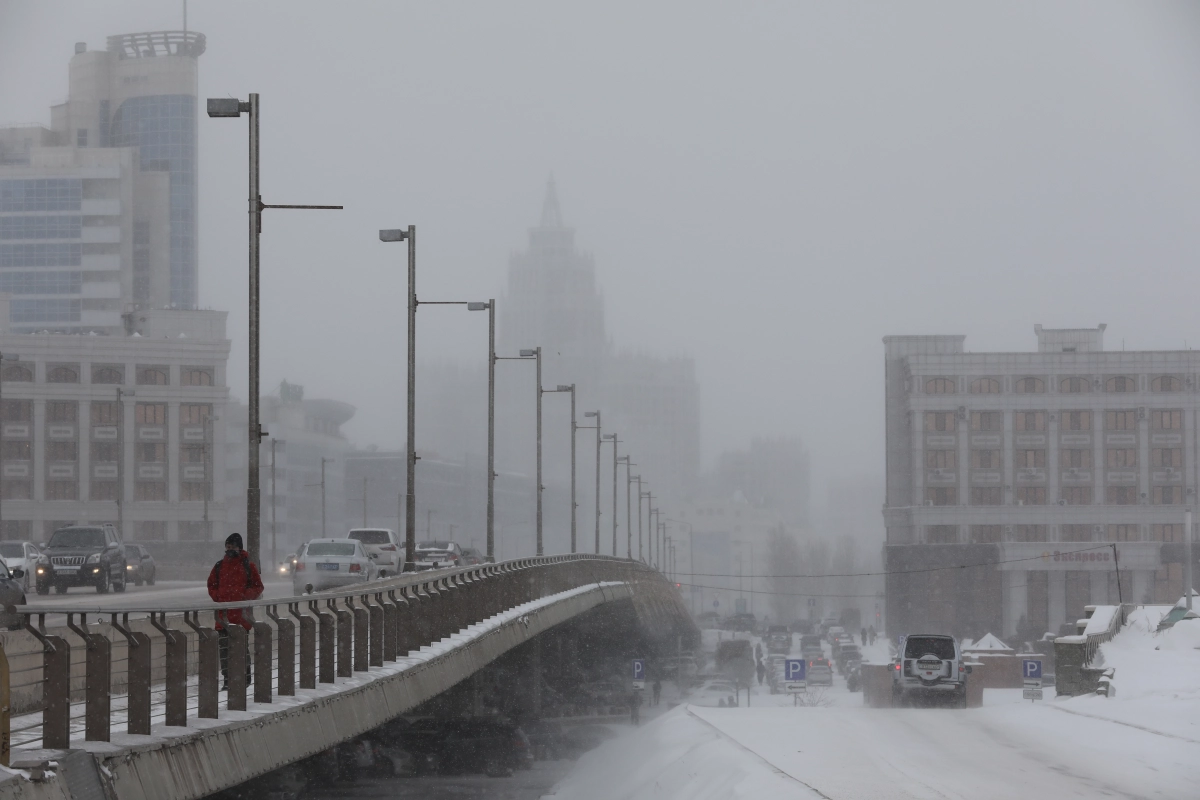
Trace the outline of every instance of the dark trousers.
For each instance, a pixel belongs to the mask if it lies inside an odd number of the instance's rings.
[[[219,637],[219,656],[222,679],[224,688],[228,688],[228,671],[230,640],[230,636],[226,628],[224,627],[218,629]],[[252,683],[252,677],[251,660],[247,652],[246,673],[246,677],[247,687]]]

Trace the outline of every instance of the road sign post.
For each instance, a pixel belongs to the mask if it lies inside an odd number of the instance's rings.
[[[1023,686],[1023,699],[1034,701],[1043,699],[1042,682],[1042,661],[1037,659],[1023,659],[1022,664]]]
[[[632,672],[633,688],[636,690],[643,690],[645,686],[645,663],[644,659],[634,659],[632,662]]]
[[[793,694],[794,706],[797,702],[797,695],[807,691],[806,671],[807,661],[803,659],[785,659],[784,666],[785,691]]]

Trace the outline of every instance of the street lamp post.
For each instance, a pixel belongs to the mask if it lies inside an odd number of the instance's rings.
[[[575,435],[576,427],[575,400],[575,384],[565,385],[559,384],[556,389],[550,389],[542,390],[542,393],[570,393],[571,399],[570,415],[571,431],[571,479],[570,499],[571,509],[570,513],[571,525],[571,552],[576,553],[576,448]]]
[[[601,460],[600,447],[602,442],[601,425],[601,414],[600,410],[583,413],[585,417],[590,418],[594,417],[596,421],[596,449],[595,486],[596,490],[595,511],[595,541],[594,552],[598,555],[600,551],[600,518],[601,514],[600,503],[600,464]]]
[[[603,435],[603,439],[611,440],[613,445],[613,478],[612,499],[613,503],[612,516],[612,553],[613,557],[617,557],[617,530],[618,526],[617,519],[617,468],[618,464],[617,447],[619,442],[617,433]]]
[[[3,451],[3,427],[8,415],[3,412],[2,387],[3,383],[3,376],[0,374],[0,462],[4,460]],[[3,471],[0,467],[0,536],[3,536],[3,520],[2,507],[3,485]],[[3,364],[19,361],[19,356],[14,356],[10,357],[0,354],[0,373],[3,371]]]
[[[277,543],[277,498],[276,475],[277,449],[278,439],[272,437],[271,444],[271,528],[272,550],[272,566],[278,564]]]
[[[648,497],[649,492],[642,492],[642,486],[643,482],[641,476],[634,476],[638,483],[638,501],[639,501],[637,514],[638,522],[639,561],[645,564],[645,559],[643,553],[643,534],[641,510],[642,510],[642,497]]]
[[[631,460],[631,456],[627,454],[618,459],[624,462],[627,468],[626,495],[627,527],[627,559],[632,560],[632,516],[630,502],[630,486],[632,478],[630,474],[631,468],[634,464]]]
[[[135,395],[135,391],[127,391],[118,386],[117,391],[117,490],[116,498],[117,508],[117,527],[118,533],[124,541],[126,536],[123,513],[125,494],[125,458],[126,432],[124,405],[123,398]]]
[[[259,407],[260,242],[262,223],[262,212],[267,209],[305,209],[340,210],[344,206],[312,205],[279,205],[263,203],[260,190],[260,177],[259,94],[250,93],[246,102],[233,98],[209,98],[206,103],[209,118],[236,118],[247,112],[249,121],[249,358],[247,517],[246,545],[251,562],[260,563],[260,469],[259,447],[264,433],[261,428]]]
[[[543,554],[542,475],[542,400],[541,371],[541,346],[530,349],[521,349],[517,357],[503,357],[493,356],[493,361],[506,360],[534,360],[536,365],[535,381],[536,414],[536,553],[539,557]]]

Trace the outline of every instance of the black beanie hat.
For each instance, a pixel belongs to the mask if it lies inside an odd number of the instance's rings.
[[[232,544],[239,550],[243,549],[243,541],[241,536],[239,533],[235,532],[230,534],[225,541],[226,549]]]

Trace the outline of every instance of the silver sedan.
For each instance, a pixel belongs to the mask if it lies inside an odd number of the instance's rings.
[[[375,580],[378,568],[359,541],[350,539],[323,538],[310,541],[298,554],[293,574],[293,587],[295,594],[345,587]]]

